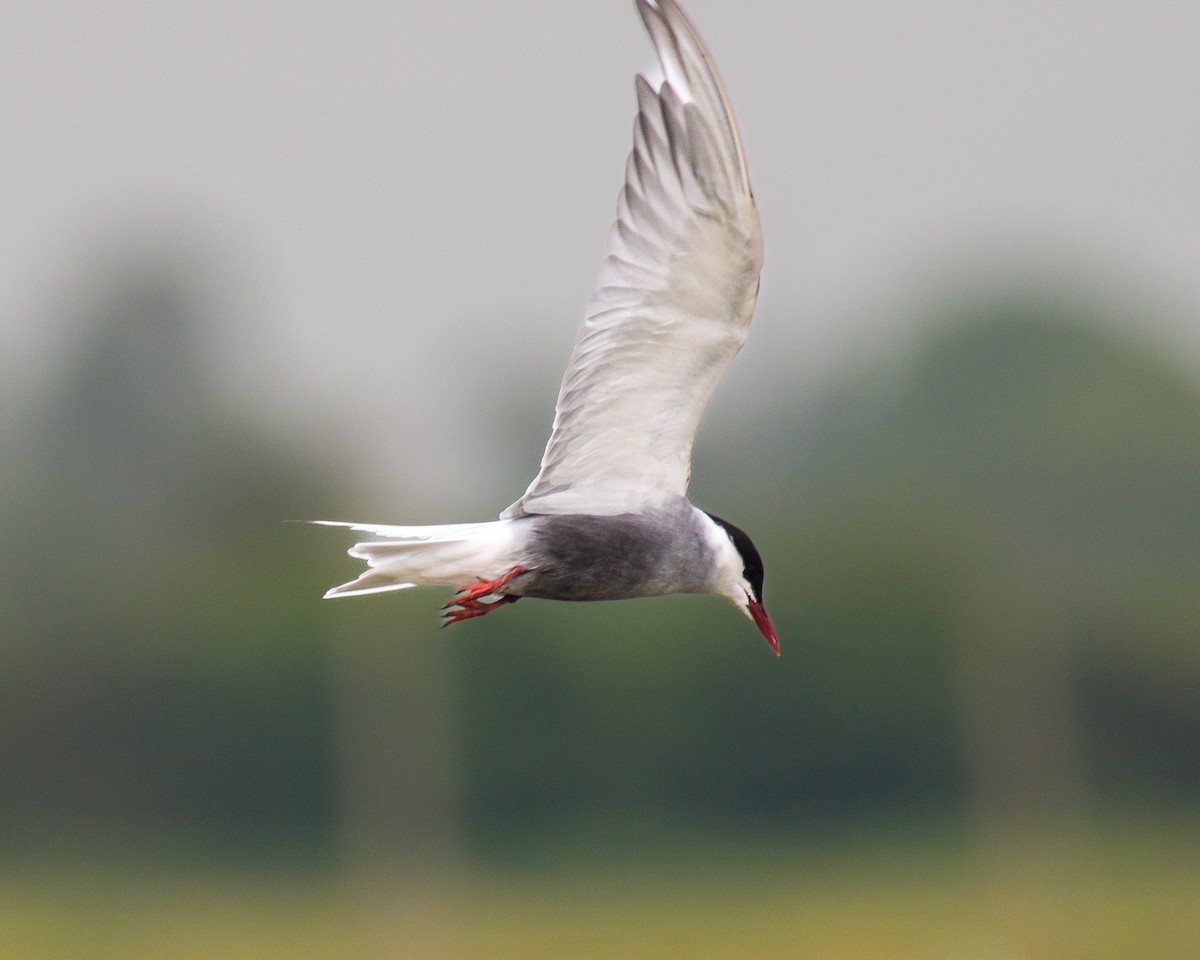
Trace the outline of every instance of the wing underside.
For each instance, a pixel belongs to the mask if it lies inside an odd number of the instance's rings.
[[[656,49],[664,78],[657,87],[639,75],[636,80],[638,110],[616,220],[608,235],[606,258],[560,389],[552,432],[538,474],[522,498],[501,515],[507,517],[544,513],[622,514],[686,495],[692,443],[702,412],[722,373],[745,340],[756,297],[761,261],[761,233],[736,126],[721,82],[702,39],[673,0],[638,0],[639,10]]]

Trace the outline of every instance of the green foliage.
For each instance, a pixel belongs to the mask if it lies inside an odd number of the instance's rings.
[[[9,628],[0,652],[0,810],[15,835],[120,828],[289,844],[327,844],[357,816],[366,847],[394,822],[415,836],[463,834],[475,850],[505,850],[582,829],[637,836],[668,824],[765,833],[892,813],[955,814],[999,776],[1034,797],[1042,775],[1008,776],[1034,747],[1018,720],[1029,720],[1104,792],[1200,801],[1200,706],[1197,702],[1200,540],[1200,393],[1180,370],[1066,305],[1018,300],[965,305],[929,327],[908,358],[855,373],[803,406],[792,393],[765,399],[758,421],[699,452],[697,501],[750,530],[766,561],[766,600],[781,634],[783,658],[776,660],[744,617],[710,597],[587,605],[530,601],[437,634],[433,590],[361,600],[335,614],[318,597],[340,575],[337,535],[281,522],[339,511],[319,454],[288,449],[219,411],[189,344],[198,309],[170,275],[131,273],[95,307],[95,339],[7,449],[0,538],[0,614]]]
[[[8,589],[0,599],[0,616],[7,625],[0,675],[0,805],[15,843],[35,837],[94,836],[113,829],[268,842],[329,834],[334,794],[327,653],[329,625],[316,602],[297,602],[297,591],[315,597],[316,546],[282,521],[307,514],[321,489],[312,462],[213,412],[188,342],[195,319],[186,281],[164,267],[119,276],[94,308],[95,325],[60,389],[48,397],[8,446],[20,459],[21,484],[0,503]]]

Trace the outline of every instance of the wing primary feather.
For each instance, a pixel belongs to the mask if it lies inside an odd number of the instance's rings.
[[[689,92],[695,100],[700,101],[706,113],[721,134],[725,149],[721,153],[721,159],[731,175],[731,182],[738,182],[747,195],[751,194],[748,173],[733,112],[707,46],[689,18],[674,0],[656,0],[654,5],[645,0],[638,0],[639,13],[652,37],[664,36],[664,42],[655,41],[664,72],[670,81],[672,74],[682,75],[684,81],[676,85]]]

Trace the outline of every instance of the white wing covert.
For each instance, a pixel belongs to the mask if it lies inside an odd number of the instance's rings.
[[[636,78],[638,110],[615,222],[608,235],[606,258],[560,389],[553,427],[538,473],[524,495],[501,515],[585,513],[610,515],[636,511],[686,495],[692,444],[702,412],[726,366],[745,341],[756,298],[762,258],[761,231],[736,126],[721,82],[702,39],[673,0],[638,0],[639,11],[655,47],[665,77],[656,89],[643,75]]]

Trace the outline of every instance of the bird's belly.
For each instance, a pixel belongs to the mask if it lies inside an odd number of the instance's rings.
[[[514,592],[529,597],[578,601],[633,598],[697,591],[693,540],[673,517],[564,515],[543,518],[534,537],[529,572],[514,582]]]

